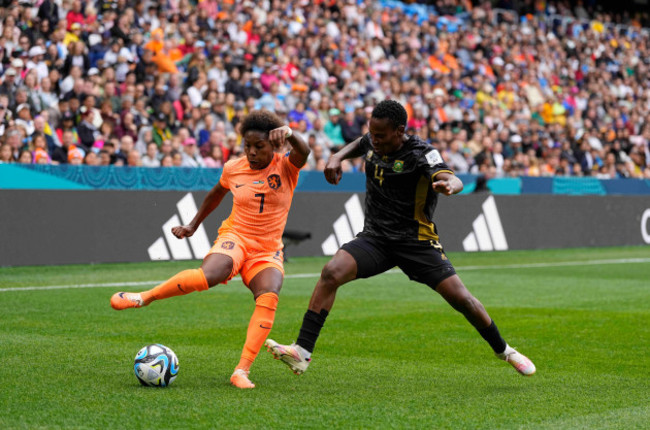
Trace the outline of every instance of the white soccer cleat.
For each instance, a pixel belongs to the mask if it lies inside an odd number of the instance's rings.
[[[503,353],[497,354],[497,357],[509,363],[521,374],[525,376],[531,376],[536,372],[536,368],[532,361],[522,354],[517,351],[513,348],[508,345]]]
[[[311,359],[304,357],[299,348],[295,343],[291,345],[281,345],[271,339],[268,339],[264,342],[267,349],[275,358],[280,360],[288,366],[297,375],[301,375],[306,370],[310,363]]]

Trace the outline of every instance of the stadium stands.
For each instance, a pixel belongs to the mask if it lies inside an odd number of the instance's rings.
[[[308,169],[322,170],[324,158],[363,131],[374,103],[387,97],[399,100],[409,111],[409,133],[417,133],[438,148],[455,171],[493,178],[529,176],[592,176],[596,178],[650,178],[650,34],[648,13],[619,15],[593,9],[588,1],[570,9],[565,2],[528,2],[518,9],[507,7],[509,2],[492,3],[448,0],[420,4],[383,0],[238,2],[209,0],[164,2],[39,0],[35,2],[7,1],[0,12],[0,163],[113,165],[150,166],[220,167],[228,160],[242,155],[237,125],[250,109],[267,108],[279,114],[315,148]],[[347,172],[363,169],[360,159],[345,165]],[[553,182],[552,189],[570,186],[570,182]],[[595,182],[595,193],[608,189]]]

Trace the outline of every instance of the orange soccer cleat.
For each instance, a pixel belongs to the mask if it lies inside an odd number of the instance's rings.
[[[230,379],[231,384],[236,387],[242,389],[248,389],[253,388],[256,386],[248,379],[249,371],[242,369],[235,369]]]
[[[117,310],[121,310],[129,308],[138,308],[146,305],[145,304],[141,297],[142,296],[138,293],[119,292],[114,294],[111,298],[110,303],[113,309]]]

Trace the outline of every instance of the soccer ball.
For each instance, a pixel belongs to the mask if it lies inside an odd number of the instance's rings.
[[[160,344],[152,344],[144,347],[138,352],[135,358],[134,369],[135,375],[142,385],[149,386],[165,387],[171,384],[177,376],[179,368],[178,358],[170,348]]]

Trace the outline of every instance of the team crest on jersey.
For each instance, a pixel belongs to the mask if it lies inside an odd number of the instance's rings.
[[[400,160],[395,160],[393,167],[393,171],[399,173],[403,171],[404,167],[404,161]]]
[[[442,157],[441,156],[439,152],[435,149],[433,149],[425,155],[425,157],[429,165],[433,167],[433,166],[443,163]]]
[[[268,175],[267,180],[268,184],[271,189],[278,189],[281,185],[281,180],[280,176],[276,174],[273,174],[269,176]]]
[[[367,153],[366,157],[366,161],[370,161],[373,155],[373,151],[371,150],[370,149]]]
[[[222,243],[221,246],[223,249],[230,250],[234,248],[235,244],[234,242],[230,241],[226,241]]]

